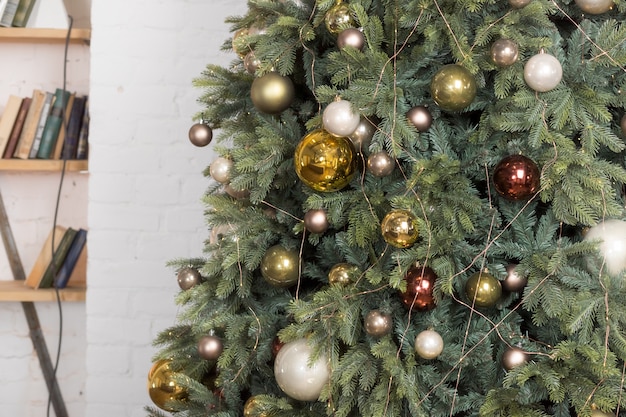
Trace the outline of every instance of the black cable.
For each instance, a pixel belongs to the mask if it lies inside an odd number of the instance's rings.
[[[57,383],[56,376],[60,360],[63,332],[63,311],[59,289],[54,285],[59,315],[59,329],[57,351],[52,376],[51,386],[49,390],[46,416],[50,417],[52,398],[52,393]],[[52,229],[52,250],[53,254],[52,258],[54,263],[54,252],[55,230],[57,223],[62,190],[65,177],[67,162],[67,154],[62,157],[62,166],[55,207]],[[63,73],[62,89],[65,93],[67,81],[67,61],[71,32],[73,24],[73,17],[68,15],[69,24],[66,36],[64,48]],[[64,130],[67,134],[66,105],[68,103],[63,103],[61,115]],[[56,265],[53,264],[54,269],[56,270]]]

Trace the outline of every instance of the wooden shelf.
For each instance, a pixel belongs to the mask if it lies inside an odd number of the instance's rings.
[[[29,171],[33,172],[38,171],[50,171],[48,172],[61,171],[63,168],[63,160],[31,159],[0,159],[0,171],[7,171],[24,172]],[[88,160],[68,160],[66,163],[66,171],[88,171]]]
[[[67,36],[67,29],[26,28],[8,28],[2,27],[0,30],[0,42],[5,41],[15,42],[17,41],[47,43],[64,43]],[[80,29],[72,28],[70,35],[70,42],[75,43],[84,43],[88,44],[90,42],[91,30],[89,29]]]
[[[25,286],[24,281],[12,280],[0,281],[0,302],[20,302],[24,301],[33,302],[37,302],[56,301],[56,293],[55,289],[33,289]],[[77,302],[86,300],[86,288],[83,286],[73,286],[69,285],[65,288],[58,291],[61,301],[68,302]]]

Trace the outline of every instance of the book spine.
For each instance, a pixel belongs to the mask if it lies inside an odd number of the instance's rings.
[[[77,233],[77,230],[71,228],[67,228],[60,241],[58,247],[54,252],[51,260],[45,271],[39,284],[38,288],[50,288],[63,263],[71,245]]]
[[[23,100],[20,96],[10,95],[4,110],[0,119],[0,152],[3,152],[10,138],[13,129],[16,123],[19,112]]]
[[[32,146],[29,153],[29,158],[35,158],[39,149],[44,129],[52,104],[54,96],[51,92],[46,92],[46,96],[40,117],[37,125],[37,129],[34,138]]]
[[[45,97],[45,92],[41,90],[37,89],[33,91],[32,99],[16,149],[13,157],[21,159],[28,159],[29,154],[34,138],[41,113]]]
[[[4,151],[3,155],[3,159],[9,159],[13,157],[16,148],[20,138],[30,106],[32,99],[31,97],[27,97],[23,99],[23,100],[10,136]]]
[[[7,27],[11,26],[19,4],[19,0],[8,0],[4,10],[0,19],[0,26]]]
[[[66,287],[69,280],[86,243],[87,233],[86,229],[79,229],[69,249],[62,265],[54,280],[54,287],[61,289]]]
[[[55,98],[49,114],[46,121],[38,151],[36,157],[42,159],[49,159],[54,149],[61,125],[63,122],[63,112],[70,94],[66,91],[58,88],[55,92]]]
[[[76,97],[74,100],[74,104],[71,110],[69,122],[68,123],[65,141],[62,153],[62,159],[76,159],[78,144],[85,106],[85,97]]]
[[[86,100],[82,123],[79,138],[76,159],[82,160],[86,160],[88,157],[88,140],[90,119],[89,110],[89,102],[90,101]]]
[[[4,11],[7,5],[8,0],[0,0],[0,19],[2,18]]]
[[[11,26],[18,27],[25,27],[28,20],[31,14],[33,7],[35,3],[35,0],[20,0]]]

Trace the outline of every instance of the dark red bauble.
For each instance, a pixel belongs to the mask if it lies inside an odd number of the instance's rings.
[[[407,308],[418,311],[427,311],[435,308],[435,302],[433,294],[434,287],[437,277],[434,271],[430,267],[414,266],[407,271],[405,278],[407,285],[406,291],[401,293],[401,298],[403,303]]]
[[[522,155],[510,155],[501,160],[496,166],[494,171],[493,178],[496,191],[501,196],[509,200],[516,201],[524,200],[530,198],[539,189],[540,181],[540,173],[536,164],[529,158]]]

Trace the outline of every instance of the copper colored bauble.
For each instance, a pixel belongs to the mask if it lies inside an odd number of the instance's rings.
[[[312,233],[324,233],[328,229],[329,225],[326,212],[324,209],[311,209],[305,213],[304,218],[304,225],[307,230]]]
[[[258,396],[252,396],[244,403],[243,414],[244,417],[268,417],[270,408],[263,400],[262,402],[262,397]]]
[[[542,52],[531,57],[526,63],[524,67],[524,79],[527,85],[532,89],[538,92],[546,92],[555,88],[561,81],[563,72],[561,64],[555,56]]]
[[[276,245],[269,248],[266,252],[261,261],[260,269],[262,275],[267,282],[276,287],[290,287],[298,281],[300,266],[300,259],[297,251],[287,249],[280,245]]]
[[[502,366],[508,371],[519,366],[526,364],[528,360],[528,356],[525,351],[520,348],[516,347],[510,347],[503,353],[502,358]]]
[[[370,155],[367,160],[367,168],[369,172],[373,175],[377,177],[384,177],[390,175],[393,171],[395,167],[395,160],[385,151],[380,151]]]
[[[407,113],[407,117],[409,121],[419,132],[423,132],[427,131],[430,127],[432,123],[432,116],[430,112],[426,106],[420,106],[422,105],[411,108]]]
[[[366,333],[371,336],[375,338],[379,338],[384,336],[390,333],[392,329],[393,321],[391,315],[387,313],[383,312],[379,310],[371,310],[366,316],[364,321],[364,325]]]
[[[156,406],[166,411],[176,411],[167,403],[174,401],[183,401],[188,395],[187,390],[176,382],[174,378],[175,373],[170,369],[171,361],[167,360],[159,360],[153,364],[148,374],[148,378],[147,385],[150,398]]]
[[[359,123],[356,128],[348,137],[352,142],[354,146],[357,153],[363,154],[369,147],[372,139],[375,133],[377,128],[376,124],[372,121],[362,116]]]
[[[254,52],[255,51],[250,51],[245,56],[243,61],[244,67],[248,73],[253,74],[254,74],[259,67],[261,62],[260,61],[256,56]]]
[[[520,273],[517,269],[517,264],[510,264],[506,266],[507,276],[501,283],[503,290],[510,292],[519,292],[523,291],[527,284],[527,278]]]
[[[444,343],[443,339],[439,333],[433,330],[424,330],[418,334],[415,340],[415,351],[422,359],[434,359],[442,353],[444,347]]]
[[[439,107],[447,111],[459,111],[470,105],[476,96],[477,90],[476,82],[474,77],[467,69],[460,65],[454,64],[449,64],[441,68],[434,76],[431,81],[430,89],[432,98]]]
[[[496,305],[502,294],[502,287],[500,281],[487,271],[473,273],[465,284],[465,292],[468,299],[469,303],[477,307],[492,307]]]
[[[398,248],[408,248],[414,244],[418,237],[418,231],[416,221],[416,217],[410,212],[406,210],[396,209],[389,212],[383,219],[381,223],[381,230],[382,236],[387,243]]]
[[[517,43],[512,40],[508,39],[499,39],[492,44],[490,51],[491,60],[499,67],[507,67],[514,64],[518,60],[518,56],[519,52]]]
[[[188,133],[188,137],[192,144],[198,147],[203,147],[207,145],[211,142],[213,136],[213,132],[211,128],[207,124],[203,123],[194,123],[191,127]]]
[[[585,13],[593,15],[602,14],[607,12],[611,10],[614,6],[613,0],[575,0],[575,2],[580,9]]]
[[[346,100],[338,100],[328,104],[323,112],[322,117],[323,128],[328,132],[336,136],[347,137],[355,131],[360,121],[360,117],[359,113],[354,111],[350,102]]]
[[[253,103],[257,110],[263,113],[272,114],[277,114],[287,109],[291,104],[295,96],[295,89],[293,83],[289,77],[283,76],[276,72],[269,72],[255,79],[251,85],[250,96]]]
[[[332,192],[340,190],[348,185],[357,171],[357,161],[356,152],[352,143],[348,138],[334,136],[321,128],[306,135],[296,147],[294,159],[295,170],[299,178],[308,186],[317,191],[326,192]]]
[[[623,134],[626,135],[626,114],[625,114],[621,117],[620,122],[620,127]]]
[[[364,35],[362,31],[356,28],[348,28],[343,30],[338,34],[337,41],[337,46],[341,49],[347,46],[354,48],[358,50],[362,50],[365,45],[365,39]]]
[[[520,9],[523,8],[529,4],[533,0],[509,0],[509,4],[512,8],[516,9]]]
[[[540,184],[540,173],[536,164],[528,157],[521,155],[511,155],[502,159],[496,166],[494,170],[493,177],[496,192],[501,196],[509,200],[516,201],[525,200],[529,198],[538,191]]]
[[[188,290],[202,282],[202,278],[201,275],[197,269],[189,267],[184,268],[180,269],[177,275],[177,279],[179,286],[182,290]]]
[[[350,8],[348,4],[339,1],[326,12],[325,19],[325,24],[328,31],[333,34],[337,35],[342,31],[350,27],[354,27],[354,22]]]
[[[427,311],[435,308],[434,289],[435,283],[437,276],[431,268],[419,265],[415,265],[408,270],[404,278],[406,282],[406,290],[401,293],[401,300],[405,307],[415,311]]]
[[[231,178],[231,173],[233,165],[233,161],[227,158],[221,157],[217,157],[210,165],[209,172],[211,177],[216,181],[220,183],[225,184],[229,183]]]
[[[358,267],[354,265],[347,263],[340,263],[333,266],[330,270],[328,274],[329,283],[332,285],[336,285],[345,286],[356,281],[360,275],[360,271]]]
[[[283,392],[293,399],[304,401],[314,401],[318,399],[323,388],[329,383],[330,377],[330,371],[327,357],[322,353],[314,362],[311,357],[314,350],[308,344],[307,339],[299,339],[294,341],[287,343],[281,348],[276,357],[274,363],[274,374],[276,381]]]
[[[223,343],[220,337],[213,334],[208,335],[203,337],[199,340],[197,348],[200,357],[207,360],[217,360],[223,351]]]

